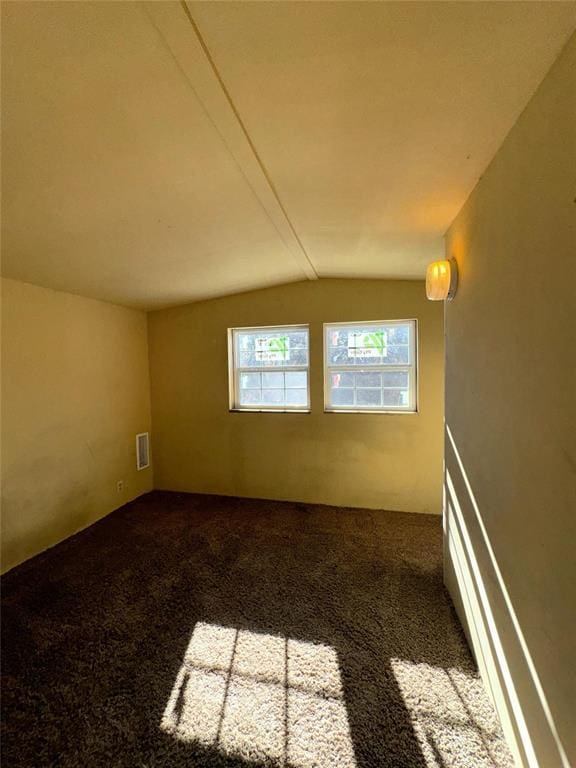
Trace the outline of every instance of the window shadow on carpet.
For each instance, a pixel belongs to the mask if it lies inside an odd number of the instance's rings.
[[[340,509],[300,504],[154,492],[121,509],[67,541],[13,571],[3,579],[3,757],[10,766],[166,766],[326,768],[333,765],[345,768],[461,768],[508,768],[502,737],[442,582],[441,519],[421,515]]]
[[[198,622],[195,627],[159,727],[180,741],[215,746],[225,755],[242,756],[249,760],[268,760],[277,766],[330,768],[336,765],[342,768],[356,768],[336,651],[330,647],[267,634],[257,633]]]

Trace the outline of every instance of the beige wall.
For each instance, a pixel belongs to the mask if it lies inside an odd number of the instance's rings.
[[[447,440],[446,464],[450,484],[448,516],[449,530],[447,579],[472,636],[482,637],[482,621],[495,621],[484,648],[477,646],[477,654],[497,658],[500,641],[507,660],[503,665],[496,660],[496,676],[504,681],[506,706],[514,710],[514,687],[522,715],[512,714],[513,728],[521,733],[523,717],[537,755],[530,764],[548,768],[564,765],[554,728],[566,752],[576,764],[574,617],[576,602],[575,542],[576,486],[576,314],[576,41],[574,36],[518,121],[447,235],[448,254],[457,257],[461,281],[456,299],[446,306],[447,361],[446,380],[446,421],[456,447]],[[457,586],[454,571],[474,570],[479,568],[468,596],[461,577]],[[458,563],[456,538],[470,541]],[[482,607],[478,616],[463,615],[476,601]],[[530,762],[529,742],[524,738],[522,760]],[[505,682],[507,664],[514,685]],[[489,599],[482,606],[482,588]]]
[[[152,487],[152,469],[136,471],[135,434],[150,428],[149,384],[146,317],[144,313],[11,280],[2,279],[2,565],[3,571],[51,546]],[[117,493],[117,480],[124,480],[124,492]]]
[[[150,313],[149,326],[156,484],[158,488],[433,513],[440,513],[442,468],[443,332],[442,307],[426,301],[422,282],[400,281],[322,280],[267,289]],[[322,322],[394,319],[395,318],[418,318],[420,338],[420,412],[416,414],[323,414]],[[311,343],[311,414],[229,413],[227,335],[228,327],[289,324],[309,323]]]

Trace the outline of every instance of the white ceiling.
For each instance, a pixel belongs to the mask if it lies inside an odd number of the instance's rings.
[[[442,236],[576,25],[575,2],[192,2],[184,4],[173,2],[7,2],[2,3],[3,149],[3,275],[87,296],[148,309],[285,282],[323,277],[423,278],[426,262],[442,253]]]

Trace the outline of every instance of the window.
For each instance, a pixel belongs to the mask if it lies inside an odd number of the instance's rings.
[[[360,323],[325,324],[325,411],[381,412],[396,411],[416,412],[416,320]]]
[[[307,325],[281,327],[241,328],[229,330],[231,410],[255,411],[309,411],[309,333]]]

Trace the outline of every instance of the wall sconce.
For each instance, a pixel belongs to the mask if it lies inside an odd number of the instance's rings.
[[[426,275],[426,295],[428,299],[434,301],[451,300],[455,296],[458,280],[458,275],[457,264],[454,259],[434,261],[428,265]]]

